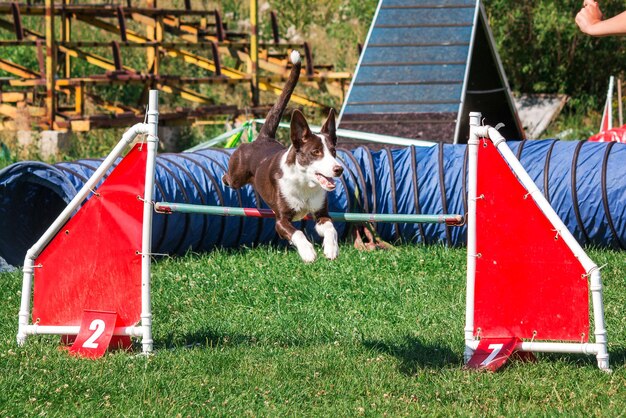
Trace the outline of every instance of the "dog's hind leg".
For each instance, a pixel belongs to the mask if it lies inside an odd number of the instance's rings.
[[[249,182],[247,181],[242,181],[240,178],[232,176],[228,173],[222,176],[222,183],[226,186],[236,189],[237,189]]]
[[[241,155],[242,155],[241,151],[238,148],[233,154],[229,160],[227,173],[222,176],[222,180],[223,184],[229,187],[237,189],[250,182],[252,175],[245,167],[242,161]]]
[[[332,223],[330,218],[326,217],[321,217],[317,219],[315,228],[316,232],[323,238],[323,244],[324,254],[327,259],[333,260],[337,258],[339,250],[338,245],[338,237],[337,232]]]
[[[314,262],[316,258],[316,253],[312,244],[308,240],[302,231],[296,229],[290,221],[286,218],[277,218],[276,225],[276,231],[282,238],[290,241],[296,248],[301,258],[306,263]]]

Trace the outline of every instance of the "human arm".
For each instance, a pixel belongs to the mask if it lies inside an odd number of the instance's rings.
[[[581,31],[589,35],[599,37],[613,35],[626,35],[626,11],[619,14],[611,18],[603,20],[602,17],[602,13],[597,2],[592,0],[585,0],[584,6],[577,15],[575,20]]]

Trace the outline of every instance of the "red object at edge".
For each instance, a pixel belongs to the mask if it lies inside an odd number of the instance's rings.
[[[615,142],[626,143],[626,125],[611,129],[601,132],[590,137],[587,141],[594,142]]]

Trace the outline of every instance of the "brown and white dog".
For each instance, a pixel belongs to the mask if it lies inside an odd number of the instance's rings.
[[[336,142],[335,113],[332,109],[319,134],[314,134],[310,129],[302,113],[297,110],[293,111],[291,122],[291,145],[287,149],[275,139],[276,130],[299,77],[301,66],[299,52],[293,51],[290,57],[293,65],[288,79],[278,100],[270,110],[257,138],[253,142],[240,145],[230,158],[227,173],[223,177],[224,184],[233,188],[239,188],[246,184],[251,184],[276,215],[276,230],[280,237],[289,241],[295,246],[303,262],[313,262],[316,258],[316,252],[302,231],[296,229],[292,223],[301,219],[308,214],[312,214],[316,221],[315,231],[323,238],[323,251],[327,259],[335,259],[338,255],[337,233],[328,215],[327,192],[336,189],[334,177],[340,177],[344,170],[336,158]]]

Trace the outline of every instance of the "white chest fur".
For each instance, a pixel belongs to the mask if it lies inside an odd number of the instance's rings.
[[[307,175],[305,170],[296,166],[288,166],[284,164],[282,165],[283,175],[278,182],[280,194],[285,201],[296,213],[295,221],[299,220],[309,213],[314,213],[323,207],[325,203],[326,192],[314,181]]]
[[[327,192],[320,187],[316,185],[313,188],[308,180],[304,182],[291,181],[287,179],[283,179],[279,180],[280,194],[287,204],[296,212],[296,217],[292,220],[296,221],[301,219],[309,213],[313,213],[322,208],[325,202],[325,197]]]

